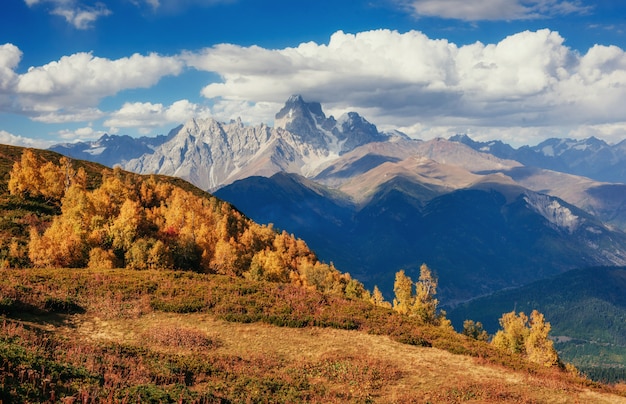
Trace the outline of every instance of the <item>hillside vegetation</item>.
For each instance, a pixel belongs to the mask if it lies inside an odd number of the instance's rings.
[[[541,314],[508,313],[501,322],[503,328],[490,344],[478,323],[471,322],[464,335],[454,332],[443,311],[437,310],[437,279],[425,263],[415,284],[402,270],[396,276],[394,305],[385,301],[377,287],[371,294],[358,281],[319,260],[301,239],[252,222],[231,206],[177,179],[138,175],[83,162],[74,162],[53,153],[2,146],[0,152],[0,209],[2,213],[0,251],[0,402],[355,402],[613,402],[626,401],[624,389],[593,383],[559,361],[547,337],[550,327]]]
[[[115,169],[89,175],[83,167],[75,169],[72,161],[64,157],[54,160],[26,149],[19,159],[13,156],[14,162],[7,180],[9,195],[4,194],[3,209],[8,213],[2,227],[6,236],[0,248],[0,265],[7,267],[45,267],[154,269],[165,268],[241,276],[251,279],[293,283],[316,289],[359,298],[364,297],[365,288],[348,274],[342,274],[332,266],[320,262],[304,242],[286,233],[277,233],[269,226],[261,226],[249,220],[231,206],[207,194],[187,189],[154,176],[145,178]]]
[[[385,402],[517,402],[525,403],[626,402],[626,391],[595,384],[558,368],[532,364],[481,342],[439,327],[422,325],[416,319],[364,302],[326,294],[293,285],[254,281],[226,276],[166,270],[38,269],[4,270],[0,279],[1,310],[5,319],[0,328],[0,355],[2,359],[0,397],[4,402],[60,400],[66,396],[82,402]]]

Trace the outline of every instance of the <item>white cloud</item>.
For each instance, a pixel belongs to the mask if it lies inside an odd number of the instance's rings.
[[[58,15],[64,17],[67,22],[78,29],[87,29],[91,27],[92,23],[101,17],[110,15],[111,11],[106,8],[103,4],[99,4],[95,7],[86,9],[68,9],[58,8],[52,11],[51,14]]]
[[[522,20],[535,19],[572,14],[583,14],[590,11],[590,7],[582,5],[580,1],[552,0],[426,0],[398,0],[399,4],[412,11],[416,16],[448,18],[469,21]]]
[[[76,121],[94,119],[101,114],[96,108],[103,98],[114,95],[125,89],[148,88],[156,84],[165,75],[178,75],[183,69],[183,62],[176,58],[150,54],[146,56],[138,54],[114,60],[96,57],[89,53],[77,53],[39,67],[30,67],[27,72],[16,77],[12,95],[14,102],[22,112],[29,115],[42,122],[65,122],[75,119]]]
[[[258,102],[271,103],[283,102],[291,94],[300,93],[308,100],[322,102],[326,110],[355,110],[382,127],[395,126],[410,127],[418,123],[435,134],[441,128],[508,128],[530,128],[512,131],[512,136],[539,136],[543,133],[563,133],[563,129],[626,122],[622,109],[626,102],[626,53],[618,47],[597,45],[582,54],[565,46],[563,37],[550,30],[528,31],[509,36],[497,43],[459,46],[446,40],[434,40],[417,31],[403,33],[384,29],[354,34],[334,33],[328,44],[304,43],[295,48],[271,50],[253,46],[220,45],[194,53],[187,53],[182,56],[193,68],[219,73],[222,82],[209,84],[201,91],[205,97],[218,100],[221,105],[253,105]],[[261,121],[268,122],[274,112]]]
[[[575,138],[587,138],[593,136],[603,139],[610,143],[616,144],[626,139],[626,122],[622,122],[620,123],[594,125],[584,125],[573,129],[570,133],[571,136]]]
[[[75,0],[25,0],[25,3],[30,7],[43,3],[47,3],[51,4],[50,14],[63,17],[68,23],[78,29],[84,30],[90,28],[98,18],[110,15],[111,11],[107,8],[105,4],[98,2],[91,6],[85,5]]]
[[[182,99],[169,105],[145,102],[129,102],[108,116],[105,125],[114,131],[120,128],[138,128],[142,134],[167,125],[179,124],[193,116],[208,114],[225,121],[239,117],[247,123],[272,123],[274,115],[289,95],[299,93],[307,100],[323,102],[324,110],[337,115],[348,110],[357,111],[381,128],[399,127],[416,136],[424,138],[470,131],[477,136],[485,134],[512,139],[516,145],[551,136],[602,134],[607,138],[616,138],[626,124],[623,107],[626,103],[626,52],[619,47],[597,45],[582,53],[568,48],[559,33],[547,29],[534,32],[524,31],[490,44],[477,43],[461,46],[443,39],[432,39],[417,31],[401,33],[387,29],[350,34],[339,31],[332,35],[327,44],[303,43],[294,48],[270,49],[223,44],[195,52],[188,52],[172,57],[138,54],[114,60],[97,57],[90,53],[76,53],[19,74],[15,72],[23,54],[12,44],[0,45],[0,111],[21,113],[36,121],[48,123],[93,122],[107,115],[100,104],[103,99],[129,89],[153,87],[163,76],[180,74],[185,67],[218,73],[222,80],[203,87],[202,94],[210,100],[211,109]]]
[[[22,57],[22,52],[13,44],[8,43],[0,46],[0,93],[2,93],[11,90],[15,84],[17,77],[17,75],[14,70],[19,63]]]
[[[3,130],[0,130],[0,144],[5,144],[24,147],[40,148],[44,149],[52,146],[54,142],[52,141],[48,141],[38,140],[17,135],[15,135]]]
[[[94,130],[92,126],[88,126],[80,128],[73,130],[62,130],[58,132],[60,138],[64,140],[74,141],[85,140],[90,140],[98,138],[106,133],[103,131]]]
[[[253,102],[241,100],[225,99],[221,99],[216,102],[212,108],[212,116],[219,121],[227,122],[231,120],[240,118],[244,123],[252,125],[260,123],[264,123],[269,125],[273,125],[273,117],[280,109],[285,101],[279,103],[275,102]]]
[[[54,96],[68,94],[77,96],[83,92],[88,100],[96,100],[104,96],[112,95],[124,89],[131,88],[143,88],[153,86],[163,75],[175,75],[179,74],[183,66],[179,60],[171,57],[164,57],[153,53],[146,56],[138,54],[115,60],[96,57],[92,54],[84,52],[62,57],[58,62],[51,62],[43,66],[29,68],[27,73],[20,76],[17,91],[21,94],[27,94],[47,96]]]
[[[81,122],[97,120],[105,116],[105,113],[96,108],[78,108],[74,109],[68,109],[54,110],[53,112],[45,113],[40,113],[37,115],[30,118],[34,121],[51,124],[77,122]]]
[[[116,132],[121,128],[138,128],[141,133],[149,133],[152,129],[166,125],[179,124],[193,117],[206,117],[210,116],[210,111],[207,107],[192,103],[187,100],[179,100],[169,106],[165,106],[160,103],[155,104],[146,102],[125,103],[121,109],[111,114],[110,118],[106,120],[104,124],[111,129],[111,132]]]

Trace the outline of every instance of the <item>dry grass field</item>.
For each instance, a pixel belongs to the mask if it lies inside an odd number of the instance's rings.
[[[173,271],[83,270],[4,270],[0,279],[0,401],[46,402],[125,403],[133,402],[234,403],[244,402],[383,403],[626,403],[625,389],[593,383],[561,369],[540,367],[515,356],[504,355],[489,345],[436,327],[421,327],[391,311],[294,287],[211,275],[187,274]]]
[[[276,371],[275,367],[294,368],[305,372],[315,368],[313,383],[319,383],[336,392],[346,394],[350,401],[360,401],[368,398],[375,402],[388,403],[488,402],[539,403],[626,403],[626,398],[596,391],[586,387],[570,385],[556,375],[552,378],[521,373],[471,357],[453,354],[436,348],[415,347],[394,341],[388,337],[367,334],[362,332],[322,328],[284,328],[260,323],[248,324],[226,322],[209,315],[197,314],[176,315],[164,313],[152,313],[139,319],[106,320],[77,316],[71,326],[62,326],[58,331],[73,337],[95,342],[114,342],[147,347],[152,350],[189,355],[201,353],[213,356],[237,357],[254,362],[260,362]],[[211,342],[200,346],[192,342],[186,344],[175,337],[174,343],[168,343],[157,337],[167,329],[171,335],[201,335]]]

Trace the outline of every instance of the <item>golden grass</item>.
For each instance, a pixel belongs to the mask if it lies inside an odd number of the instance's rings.
[[[626,398],[616,396],[569,384],[558,377],[552,378],[539,377],[485,363],[479,359],[450,353],[436,348],[414,347],[394,341],[388,337],[372,335],[361,332],[321,328],[284,328],[259,323],[247,324],[226,322],[205,314],[189,314],[179,315],[155,312],[136,319],[103,319],[81,315],[74,316],[72,323],[61,327],[60,331],[73,338],[79,338],[93,342],[115,342],[146,347],[158,351],[170,351],[172,346],[157,339],[145,337],[161,330],[182,330],[195,336],[202,335],[214,343],[175,348],[180,352],[191,354],[210,351],[212,355],[223,357],[232,356],[248,360],[266,359],[278,363],[291,363],[302,369],[319,369],[310,373],[313,381],[318,373],[323,375],[317,379],[331,389],[348,389],[357,397],[365,398],[356,389],[363,387],[374,402],[389,403],[440,403],[474,402],[557,403],[626,403]],[[331,376],[322,370],[330,367],[346,368],[377,368],[372,370],[387,375],[383,384],[367,386],[368,380],[360,370],[356,376],[345,369],[344,374],[356,378],[362,377],[365,386],[353,385],[347,377]]]

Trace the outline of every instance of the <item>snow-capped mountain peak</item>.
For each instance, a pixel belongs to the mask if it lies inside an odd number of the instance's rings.
[[[305,102],[301,96],[295,95],[289,98],[282,109],[276,114],[275,127],[271,128],[264,124],[253,126],[245,126],[240,119],[225,123],[219,122],[212,118],[194,118],[185,123],[169,141],[155,149],[154,153],[144,155],[125,164],[124,168],[141,173],[157,173],[182,177],[206,190],[213,190],[239,179],[255,175],[269,176],[282,171],[311,177],[324,164],[357,147],[368,143],[400,137],[398,133],[391,135],[380,133],[375,126],[355,112],[346,113],[338,120],[331,116],[326,117],[319,102]]]
[[[285,105],[275,116],[275,127],[287,130],[301,137],[303,141],[327,149],[329,153],[339,155],[348,152],[361,145],[372,142],[388,140],[389,136],[379,132],[376,126],[372,124],[355,112],[349,112],[336,119],[332,116],[327,117],[323,111],[320,102],[305,102],[300,95],[293,95],[287,101]]]

